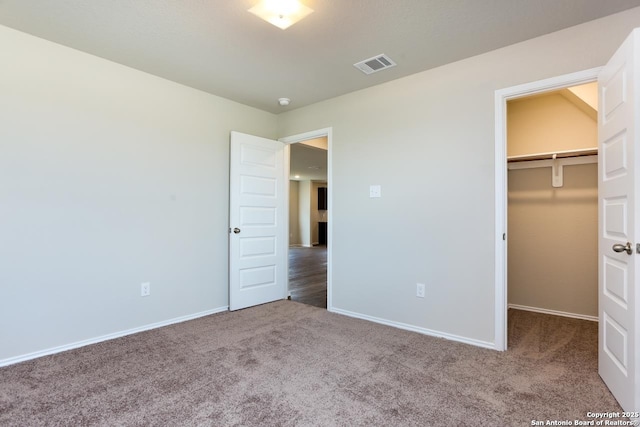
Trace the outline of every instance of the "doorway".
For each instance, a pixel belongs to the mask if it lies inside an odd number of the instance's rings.
[[[327,305],[327,227],[328,223],[327,188],[327,158],[328,148],[327,137],[322,137],[290,144],[289,210],[288,291],[291,300],[326,309]]]
[[[598,179],[597,82],[586,84],[524,97],[507,102],[507,133],[508,205],[507,264],[508,308],[593,321],[598,321]]]
[[[567,75],[496,91],[495,99],[496,103],[496,173],[495,177],[496,187],[496,255],[495,326],[495,349],[502,351],[506,350],[508,345],[507,332],[508,293],[507,288],[508,281],[507,260],[508,239],[507,220],[508,193],[507,180],[508,176],[507,167],[507,103],[510,101],[560,90],[570,87],[578,86],[596,81],[601,68],[597,68]],[[558,168],[553,168],[556,173]]]
[[[317,292],[319,287],[326,288],[320,290],[321,296],[314,295],[311,299],[316,301],[318,306],[324,306],[327,310],[332,311],[332,232],[333,228],[332,217],[333,198],[332,183],[332,128],[326,128],[282,138],[279,140],[287,145],[287,163],[285,167],[287,182],[298,182],[288,187],[287,198],[287,203],[290,208],[287,220],[287,234],[292,244],[287,259],[287,270],[289,274],[294,266],[293,277],[287,276],[287,287],[289,299],[296,299],[294,287],[298,285],[292,281],[300,279],[310,279],[312,287],[311,293]],[[306,148],[317,149],[324,148],[326,159],[325,165],[326,171],[324,178],[315,175],[321,166],[317,164],[308,164],[304,166],[309,173],[297,173],[292,168],[292,151]],[[302,230],[300,224],[291,223],[291,215],[299,215],[292,206],[296,196],[298,209],[300,205],[300,182],[308,178],[309,182],[302,185],[305,189],[305,197],[309,203],[308,227],[304,228],[306,234],[304,238],[291,229],[297,227]],[[305,268],[305,257],[301,256],[291,259],[300,253],[310,255],[314,266],[310,268]],[[318,147],[318,140],[325,140]],[[297,185],[297,193],[291,189]],[[321,205],[326,199],[326,206]],[[327,209],[317,209],[322,206]],[[313,207],[313,217],[310,213]],[[323,281],[325,286],[319,286]],[[293,254],[291,250],[299,252]],[[294,177],[299,174],[299,178]],[[301,250],[310,250],[305,252]]]

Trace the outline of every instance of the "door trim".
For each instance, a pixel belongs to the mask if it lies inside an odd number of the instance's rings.
[[[327,137],[328,148],[327,157],[327,201],[328,205],[327,216],[328,225],[327,230],[327,311],[333,311],[332,286],[332,263],[333,229],[333,184],[332,161],[332,127],[329,127],[277,139],[285,144],[285,181],[288,182],[290,178],[290,144],[296,143],[311,139],[323,137]],[[286,185],[286,206],[289,206],[289,193],[290,187]],[[289,236],[289,216],[287,209],[286,236]],[[287,292],[289,292],[288,274],[287,276],[286,285]],[[288,272],[288,256],[285,264]]]
[[[591,69],[497,90],[495,94],[495,314],[494,319],[495,325],[494,346],[497,351],[505,351],[507,347],[507,312],[508,308],[507,287],[507,240],[502,238],[507,234],[507,160],[506,145],[507,141],[506,116],[507,101],[523,97],[596,81],[602,67]]]

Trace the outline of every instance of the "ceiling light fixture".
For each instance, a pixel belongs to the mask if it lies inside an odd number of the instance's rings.
[[[278,104],[281,106],[288,106],[290,104],[291,100],[288,98],[279,98],[278,100]]]
[[[297,0],[260,0],[260,2],[250,9],[248,11],[268,22],[284,30],[302,19],[314,11]]]

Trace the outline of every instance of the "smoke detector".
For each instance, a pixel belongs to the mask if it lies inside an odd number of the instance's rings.
[[[289,98],[285,98],[283,97],[278,99],[278,104],[281,106],[288,106],[290,104],[291,100]]]
[[[391,67],[396,66],[396,63],[390,58],[384,54],[381,54],[359,62],[353,65],[366,74],[371,74]]]

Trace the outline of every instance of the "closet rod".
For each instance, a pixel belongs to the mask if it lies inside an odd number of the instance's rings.
[[[507,157],[507,160],[509,163],[514,162],[519,162],[535,160],[544,160],[548,159],[576,157],[585,156],[598,155],[598,148],[587,148],[589,149],[566,150],[564,151],[548,152]]]

